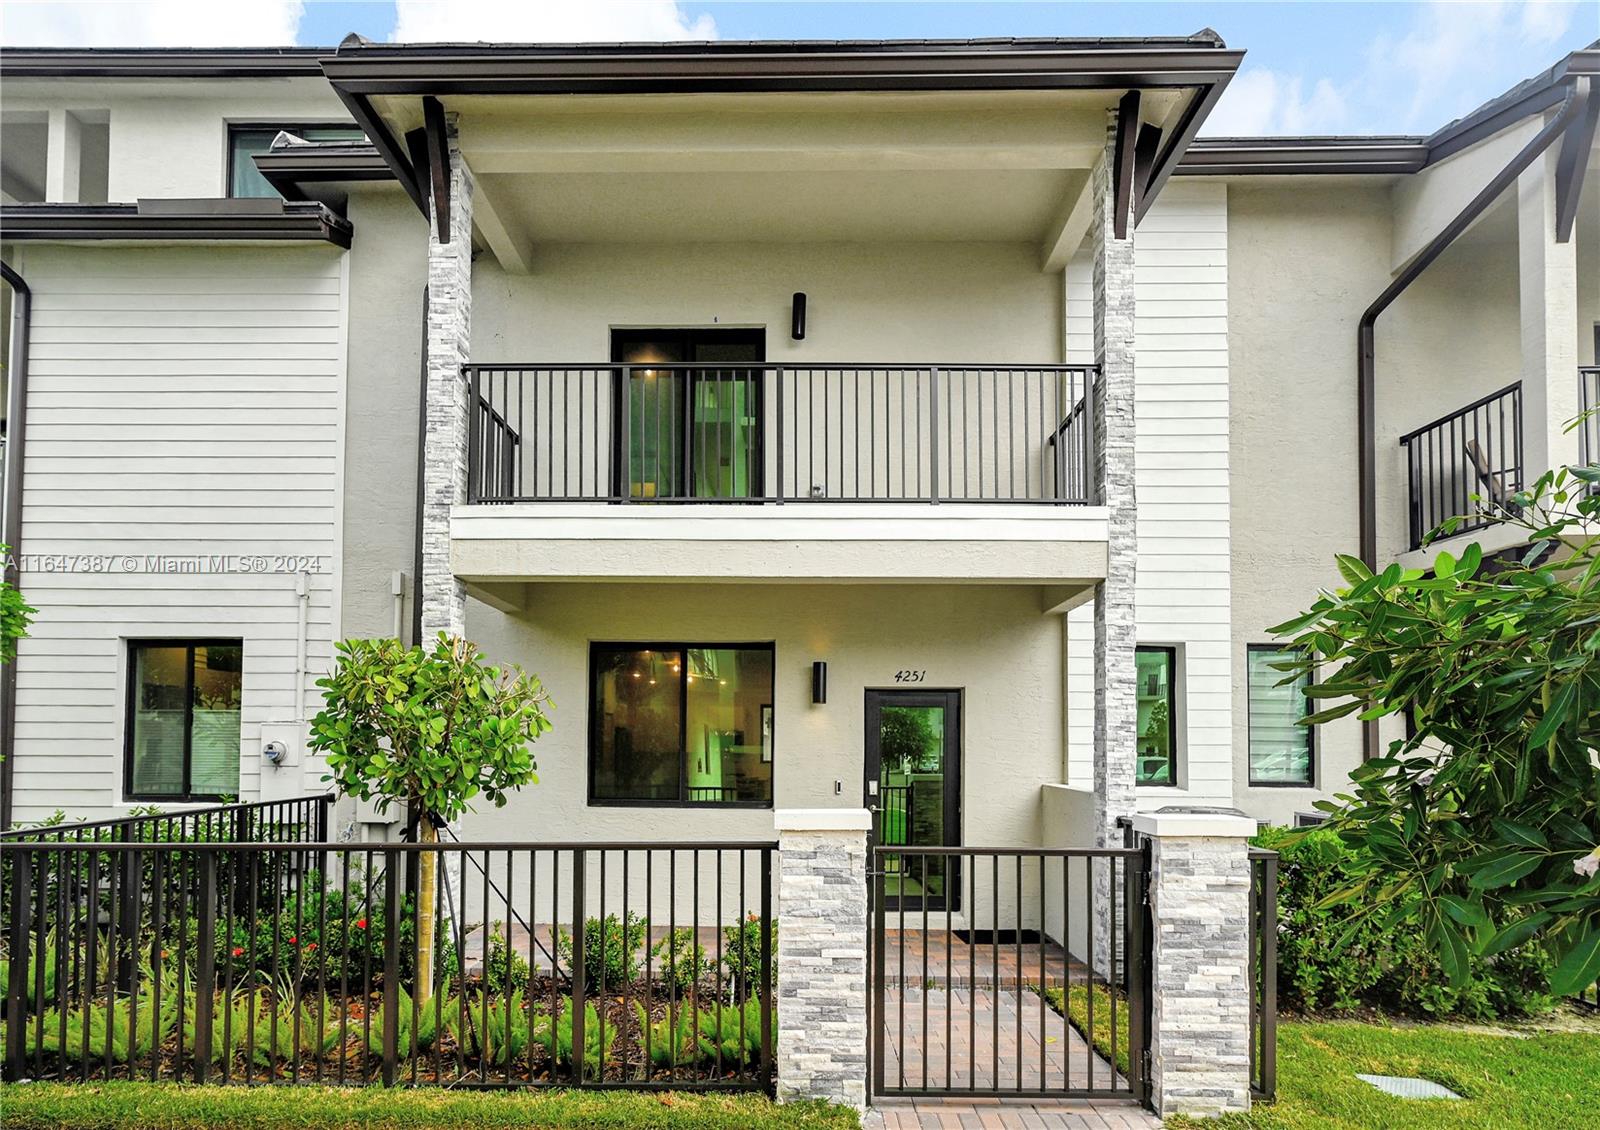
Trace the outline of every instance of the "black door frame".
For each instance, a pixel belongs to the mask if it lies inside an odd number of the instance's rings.
[[[964,754],[962,735],[963,690],[959,688],[866,688],[864,701],[865,733],[863,761],[863,805],[875,814],[881,809],[881,790],[874,792],[871,784],[881,781],[881,713],[883,705],[944,707],[945,732],[944,813],[945,843],[937,846],[959,847],[962,842],[962,762]],[[917,909],[932,911],[960,911],[962,878],[958,859],[951,859],[944,895],[934,899],[919,897],[914,900]],[[874,890],[882,896],[885,909],[900,909],[901,899],[887,895],[885,887]],[[879,847],[878,822],[875,815],[869,835],[870,847]],[[879,867],[869,867],[869,882],[885,878],[877,874]],[[906,899],[908,909],[913,900]]]
[[[750,500],[759,501],[765,497],[764,483],[766,434],[763,381],[759,375],[766,360],[766,328],[705,326],[611,328],[610,333],[611,361],[622,365],[626,346],[647,342],[675,342],[686,360],[674,364],[703,364],[694,354],[701,343],[754,345],[755,358],[747,362],[702,362],[707,369],[735,369],[744,364],[758,370],[752,414],[758,422],[755,430]],[[623,450],[623,413],[626,409],[626,370],[619,368],[612,373],[612,496],[625,501],[648,501],[632,499],[628,468],[628,452]],[[691,425],[697,369],[676,369],[684,376],[681,433],[676,498],[662,501],[692,501],[689,491],[694,482],[695,447]]]

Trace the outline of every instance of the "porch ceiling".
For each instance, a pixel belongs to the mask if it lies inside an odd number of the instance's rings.
[[[1062,232],[1105,145],[1107,121],[1123,90],[872,91],[619,95],[519,95],[445,94],[440,101],[457,123],[462,155],[477,177],[476,207],[480,241],[510,271],[537,270],[537,245],[555,243],[998,241],[1037,243],[1042,264],[1058,268]],[[1143,90],[1139,120],[1169,136],[1192,105],[1191,89]],[[420,99],[408,94],[374,95],[373,108],[400,135],[421,127]]]

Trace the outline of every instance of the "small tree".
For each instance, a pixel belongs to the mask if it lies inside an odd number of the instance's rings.
[[[403,802],[416,820],[419,842],[437,843],[439,828],[465,813],[480,794],[503,807],[508,792],[538,780],[530,744],[551,725],[545,713],[549,702],[537,678],[514,666],[506,670],[486,664],[474,644],[442,634],[429,653],[420,646],[406,647],[394,639],[351,640],[340,643],[334,672],[320,681],[326,705],[311,724],[311,748],[326,755],[330,779],[343,791],[381,807]],[[420,860],[417,899],[417,994],[425,1000],[432,989],[436,898],[436,853],[426,852]]]
[[[0,580],[0,664],[15,662],[18,641],[26,636],[36,609],[26,603],[19,589],[7,581]],[[0,559],[9,559],[9,548],[0,544]]]
[[[1355,713],[1363,720],[1409,714],[1411,735],[1352,772],[1354,792],[1320,804],[1363,863],[1362,879],[1326,901],[1357,901],[1361,909],[1352,930],[1375,914],[1386,924],[1417,917],[1446,972],[1459,984],[1467,975],[1470,952],[1492,957],[1537,937],[1557,962],[1550,988],[1556,995],[1578,992],[1600,976],[1600,611],[1600,467],[1573,467],[1546,474],[1499,509],[1497,522],[1523,528],[1529,547],[1491,562],[1475,543],[1456,556],[1440,551],[1430,572],[1392,564],[1376,574],[1355,558],[1338,558],[1347,587],[1322,595],[1308,612],[1274,629],[1305,657],[1279,665],[1291,675],[1327,673],[1308,693],[1337,703],[1309,717],[1308,725]],[[1452,534],[1462,519],[1451,519],[1433,537]]]

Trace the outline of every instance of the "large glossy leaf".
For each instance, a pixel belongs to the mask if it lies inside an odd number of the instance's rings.
[[[1600,981],[1600,924],[1591,919],[1576,944],[1572,946],[1551,975],[1551,992],[1558,996],[1574,995]]]

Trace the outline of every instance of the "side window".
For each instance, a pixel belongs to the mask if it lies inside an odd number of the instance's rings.
[[[357,127],[277,125],[271,126],[230,126],[229,142],[228,196],[233,197],[275,197],[279,194],[257,170],[252,159],[254,154],[268,151],[273,140],[280,131],[286,131],[306,141],[316,142],[343,141],[361,142],[365,139],[364,133]]]
[[[1177,784],[1176,707],[1175,685],[1176,653],[1172,647],[1138,647],[1136,653],[1137,692],[1137,741],[1136,784],[1141,785],[1173,785]]]
[[[210,800],[237,797],[239,788],[243,646],[240,640],[176,641],[162,640],[130,643],[125,792],[129,799],[170,800]]]
[[[1298,723],[1311,712],[1306,693],[1310,676],[1301,674],[1285,684],[1286,673],[1273,666],[1291,657],[1292,653],[1272,645],[1250,645],[1247,652],[1248,736],[1249,783],[1253,785],[1276,786],[1310,786],[1314,784],[1314,730]]]

